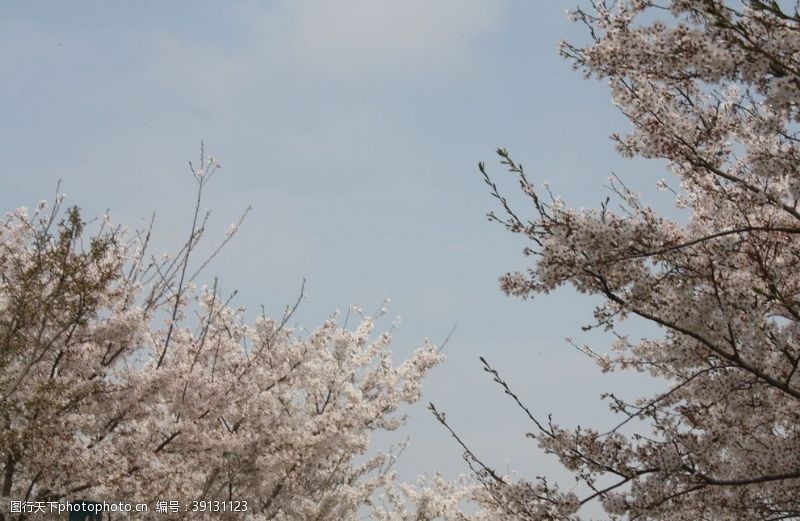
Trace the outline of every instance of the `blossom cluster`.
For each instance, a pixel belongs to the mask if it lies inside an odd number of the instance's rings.
[[[529,216],[514,210],[481,164],[485,178],[503,213],[488,216],[531,241],[524,253],[534,261],[527,271],[503,275],[500,286],[506,293],[526,298],[569,284],[582,293],[601,297],[592,324],[614,332],[617,340],[608,354],[581,347],[605,371],[633,369],[663,380],[669,385],[667,392],[630,401],[608,394],[609,404],[623,419],[612,429],[564,428],[529,414],[537,427],[531,435],[545,452],[555,455],[587,492],[578,500],[549,482],[510,481],[476,466],[490,500],[478,501],[502,518],[504,506],[517,506],[511,519],[580,519],[580,506],[598,500],[611,519],[695,520],[788,519],[800,516],[800,183],[800,8],[769,1],[674,0],[658,3],[647,0],[594,1],[592,10],[577,9],[571,16],[588,27],[592,42],[585,46],[563,44],[561,53],[588,76],[607,80],[615,103],[633,126],[629,135],[612,135],[622,156],[664,159],[680,185],[674,190],[661,180],[656,186],[674,192],[676,204],[688,217],[684,222],[659,215],[615,176],[609,182],[618,205],[607,200],[597,209],[574,209],[550,192],[549,186],[535,187],[525,170],[502,149],[497,151],[530,203]],[[625,333],[623,322],[628,316],[643,319],[663,330],[663,337],[634,340]],[[510,395],[515,396],[491,368],[487,368]]]
[[[263,316],[248,324],[243,309],[232,308],[214,286],[196,288],[189,261],[202,232],[202,219],[178,255],[156,258],[146,254],[149,232],[129,234],[106,219],[90,234],[77,208],[63,210],[59,199],[53,209],[41,204],[32,216],[23,208],[9,214],[0,225],[0,479],[3,519],[11,519],[10,502],[119,501],[153,504],[159,501],[247,501],[246,519],[355,519],[380,487],[391,486],[393,454],[368,452],[371,434],[378,429],[394,429],[404,422],[397,409],[420,398],[422,378],[441,358],[435,346],[426,342],[409,358],[397,366],[392,362],[390,332],[376,333],[376,318],[355,313],[350,328],[335,315],[308,334],[288,327],[292,308],[279,320]],[[202,518],[203,514],[181,510],[157,518]],[[211,519],[242,514],[205,514]],[[132,518],[157,515],[131,513]]]

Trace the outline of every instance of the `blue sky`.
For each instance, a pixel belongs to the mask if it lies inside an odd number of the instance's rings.
[[[219,274],[224,290],[239,289],[237,301],[255,314],[261,304],[276,316],[296,296],[301,280],[306,277],[308,294],[296,322],[311,328],[334,310],[356,304],[370,311],[391,297],[387,329],[394,314],[403,317],[393,349],[399,361],[426,337],[439,343],[455,323],[458,327],[445,351],[448,360],[430,376],[422,402],[411,409],[408,425],[402,431],[377,438],[382,447],[410,435],[412,443],[398,468],[405,480],[437,468],[450,477],[466,471],[457,446],[424,408],[433,400],[476,451],[490,463],[529,475],[556,472],[557,464],[542,455],[523,434],[532,428],[480,369],[479,354],[489,359],[533,410],[565,424],[610,426],[613,420],[598,395],[608,389],[632,399],[655,388],[642,377],[604,375],[563,340],[569,335],[602,351],[610,342],[607,336],[581,333],[580,326],[590,321],[592,302],[568,289],[525,302],[502,296],[496,280],[503,272],[527,266],[520,250],[527,244],[484,218],[494,205],[476,171],[477,161],[485,161],[512,196],[516,190],[495,160],[493,149],[506,146],[536,181],[550,180],[553,190],[575,206],[597,206],[605,197],[604,184],[612,171],[647,194],[665,172],[659,164],[619,159],[607,135],[627,127],[601,82],[585,80],[557,55],[559,40],[585,41],[585,31],[565,18],[571,3],[458,0],[389,2],[382,0],[235,2],[131,2],[7,2],[0,7],[0,97],[4,122],[0,129],[0,208],[5,211],[53,196],[58,178],[69,201],[94,216],[108,209],[116,221],[135,228],[157,212],[157,250],[171,250],[187,233],[194,194],[186,162],[197,157],[200,139],[224,167],[210,183],[206,206],[213,210],[210,237],[219,236],[247,205],[254,206],[238,237],[209,268],[208,279]]]

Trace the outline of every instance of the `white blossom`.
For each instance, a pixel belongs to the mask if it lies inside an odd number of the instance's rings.
[[[501,277],[504,292],[528,299],[566,284],[603,300],[595,311],[595,325],[616,332],[617,339],[608,355],[582,348],[605,372],[631,368],[668,382],[669,392],[638,399],[606,395],[612,409],[622,416],[618,426],[604,429],[563,427],[539,418],[532,436],[544,451],[557,457],[588,493],[580,497],[543,478],[534,482],[494,475],[468,456],[482,486],[472,495],[489,519],[578,520],[580,505],[598,499],[611,519],[690,521],[705,519],[718,521],[800,519],[800,170],[800,6],[779,2],[756,2],[619,0],[593,3],[594,10],[576,10],[572,17],[590,28],[593,43],[584,47],[562,44],[562,53],[588,75],[608,81],[614,101],[634,126],[630,134],[613,136],[622,155],[665,160],[679,183],[675,204],[690,211],[686,223],[658,215],[614,176],[610,179],[612,194],[621,205],[607,202],[597,209],[575,209],[553,196],[532,191],[527,173],[502,149],[497,152],[531,202],[532,216],[504,205],[504,217],[489,216],[530,240],[528,253],[535,262],[528,270]],[[659,326],[664,336],[635,341],[624,334],[625,319],[633,315]],[[494,196],[501,195],[481,164]],[[634,429],[627,419],[643,419]]]
[[[367,451],[373,431],[401,426],[400,407],[419,398],[422,377],[442,359],[433,346],[426,343],[398,367],[391,363],[389,333],[375,334],[376,322],[365,316],[348,330],[331,319],[302,337],[282,321],[261,317],[251,325],[244,320],[243,310],[229,307],[214,286],[202,286],[180,277],[182,263],[194,247],[189,245],[178,256],[150,257],[138,242],[106,227],[90,237],[76,208],[63,211],[58,225],[50,229],[18,209],[0,223],[0,368],[0,483],[4,489],[0,514],[9,515],[10,500],[42,501],[87,498],[98,501],[150,504],[148,519],[220,519],[220,513],[158,514],[153,510],[157,500],[248,501],[248,511],[236,519],[358,519],[360,508],[368,507],[380,488],[393,486],[389,467],[394,455]]]

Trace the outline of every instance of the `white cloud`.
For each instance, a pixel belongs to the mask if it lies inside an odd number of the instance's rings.
[[[396,77],[428,72],[466,63],[476,38],[495,27],[503,17],[505,3],[494,0],[442,0],[433,2],[424,0],[408,0],[404,1],[378,0],[315,1],[300,0],[282,4],[281,12],[267,12],[267,30],[276,30],[286,45],[280,51],[285,52],[294,71],[304,75],[351,79],[375,75]],[[254,17],[252,23],[262,23],[264,18]]]
[[[409,78],[421,74],[448,74],[454,68],[470,64],[479,37],[497,27],[504,17],[506,3],[496,0],[443,0],[432,2],[421,0],[352,0],[330,1],[292,0],[255,7],[241,7],[234,14],[237,23],[222,30],[241,30],[235,35],[209,33],[209,38],[182,37],[175,34],[151,34],[146,37],[151,57],[143,72],[146,79],[166,88],[178,89],[190,96],[209,101],[230,101],[249,89],[291,79],[313,81]],[[219,39],[228,41],[224,47],[219,45]]]

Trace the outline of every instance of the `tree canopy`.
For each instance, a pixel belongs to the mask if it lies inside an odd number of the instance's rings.
[[[441,359],[436,348],[425,342],[410,359],[395,367],[389,349],[391,332],[375,333],[377,316],[367,316],[354,307],[344,321],[335,315],[313,331],[305,332],[288,327],[295,305],[277,320],[261,314],[252,324],[220,294],[217,283],[197,288],[195,281],[207,262],[190,262],[205,231],[207,215],[199,211],[202,189],[218,166],[211,158],[192,171],[197,182],[197,204],[189,237],[177,255],[154,257],[147,252],[151,229],[129,234],[106,218],[88,225],[76,207],[62,209],[62,196],[49,209],[44,201],[31,215],[24,207],[9,214],[0,225],[0,450],[2,457],[2,519],[24,519],[37,512],[54,513],[49,503],[86,499],[98,502],[148,503],[151,512],[132,516],[151,518],[346,519],[368,505],[376,489],[390,484],[393,453],[367,453],[370,436],[377,429],[395,429],[404,421],[397,408],[420,398],[422,376]],[[155,503],[162,500],[180,501],[180,512],[153,513]],[[44,510],[12,510],[11,500],[45,505]],[[221,246],[234,235],[235,224]]]
[[[666,160],[676,183],[658,181],[659,188],[673,192],[676,205],[688,213],[685,223],[659,214],[615,176],[610,177],[611,197],[593,209],[574,209],[500,149],[500,161],[515,177],[530,206],[521,210],[511,204],[483,165],[479,167],[501,209],[489,217],[529,240],[530,269],[501,277],[503,292],[525,298],[541,295],[569,283],[581,293],[603,298],[594,315],[597,325],[614,332],[617,338],[609,352],[581,347],[604,371],[637,370],[669,383],[667,392],[634,400],[608,395],[611,407],[622,419],[612,428],[562,426],[529,410],[492,366],[484,361],[485,369],[533,421],[533,438],[575,475],[579,487],[558,485],[545,477],[528,480],[500,476],[466,447],[466,456],[482,486],[475,493],[484,510],[476,519],[581,519],[581,506],[597,500],[612,519],[694,520],[793,519],[800,517],[800,321],[800,161],[800,13],[777,2],[669,1],[621,0],[574,11],[573,18],[587,27],[592,41],[586,46],[563,43],[562,54],[587,76],[608,81],[615,103],[633,126],[631,133],[612,136],[621,155]],[[626,334],[624,320],[636,316],[658,327],[664,336],[637,340]],[[443,423],[455,422],[434,411]]]

